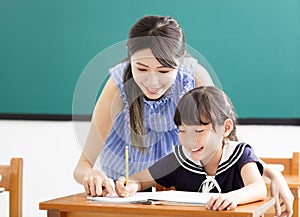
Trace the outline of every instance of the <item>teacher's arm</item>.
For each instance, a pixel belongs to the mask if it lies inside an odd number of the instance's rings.
[[[203,86],[214,86],[214,84],[210,75],[208,71],[202,66],[196,62],[194,65],[195,75],[195,85],[196,87]]]
[[[93,196],[101,196],[107,193],[114,193],[114,190],[109,179],[102,172],[98,170],[93,168],[96,160],[106,140],[113,125],[114,120],[116,116],[121,110],[123,107],[123,102],[118,88],[116,84],[112,78],[109,78],[97,102],[94,110],[88,135],[81,154],[80,158],[76,167],[74,171],[74,177],[77,182],[84,185],[85,191],[89,194]],[[106,191],[104,193],[102,190],[102,185]]]
[[[271,180],[270,190],[271,194],[271,196],[275,198],[275,212],[276,216],[282,216],[291,217],[293,213],[293,205],[294,197],[288,186],[287,182],[286,182],[284,177],[281,172],[271,168],[265,163],[261,161],[263,165],[264,169],[263,175]],[[282,202],[280,200],[281,198]]]

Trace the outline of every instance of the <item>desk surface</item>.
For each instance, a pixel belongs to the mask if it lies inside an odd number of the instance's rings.
[[[268,208],[272,207],[274,203],[274,199],[269,198],[267,200],[239,206],[235,209],[230,211],[216,211],[206,210],[204,206],[178,206],[156,205],[128,204],[116,204],[102,203],[94,201],[90,201],[86,199],[86,194],[82,193],[73,195],[42,202],[40,202],[39,207],[42,210],[48,210],[48,217],[56,216],[57,217],[78,217],[80,216],[91,217],[99,215],[112,217],[117,216],[126,216],[135,217],[143,215],[148,217],[153,216],[183,216],[190,217],[202,214],[208,217],[218,216],[218,214],[223,217],[235,216],[244,217],[251,217],[249,216],[257,217],[261,216]]]

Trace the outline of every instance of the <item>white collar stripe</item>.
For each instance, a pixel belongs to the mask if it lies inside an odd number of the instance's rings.
[[[236,160],[238,154],[239,156],[241,149],[243,150],[245,149],[241,146],[244,146],[244,143],[240,143],[239,145],[235,146],[234,150],[231,151],[230,156],[224,157],[226,158],[221,160],[221,161],[218,169],[222,169],[222,168],[227,166],[232,161]]]
[[[227,160],[218,167],[216,174],[217,175],[225,171],[238,161],[242,155],[247,144],[243,143],[240,143],[240,144],[236,146],[235,150],[234,150],[232,155],[230,156],[228,160]]]
[[[174,150],[174,154],[177,160],[180,164],[181,166],[190,171],[199,174],[206,174],[206,171],[205,173],[204,168],[195,164],[188,159],[186,157],[183,153],[181,144],[180,146],[176,146]]]

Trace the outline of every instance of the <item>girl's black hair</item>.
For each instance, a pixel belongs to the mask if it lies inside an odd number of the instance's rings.
[[[174,122],[178,128],[181,124],[190,125],[205,125],[211,123],[214,130],[216,125],[223,125],[226,119],[231,119],[233,122],[233,131],[229,134],[228,139],[233,141],[237,141],[236,130],[236,113],[231,101],[227,95],[221,90],[215,87],[211,86],[202,86],[193,89],[183,95],[179,102],[175,112],[174,118]]]

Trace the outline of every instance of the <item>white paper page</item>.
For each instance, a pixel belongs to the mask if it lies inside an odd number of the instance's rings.
[[[149,198],[147,199],[154,200],[158,200],[174,202],[190,204],[204,204],[209,201],[209,200],[215,193],[203,193],[195,192],[175,191],[159,191],[161,192],[156,192],[156,194],[154,194]]]
[[[90,200],[102,202],[115,203],[128,203],[152,201],[162,201],[157,203],[152,203],[155,204],[164,204],[163,201],[190,204],[197,204],[199,205],[204,204],[216,193],[202,193],[196,192],[174,191],[159,191],[157,192],[138,192],[135,194],[129,197],[120,197],[116,196],[112,197],[107,196],[105,197],[96,197],[88,196],[87,198]]]
[[[131,196],[127,197],[120,197],[116,196],[110,197],[109,195],[105,197],[96,197],[88,196],[87,199],[95,201],[103,202],[116,203],[127,203],[140,202],[147,201],[149,197],[150,199],[154,193],[150,192],[137,192],[137,193]]]

